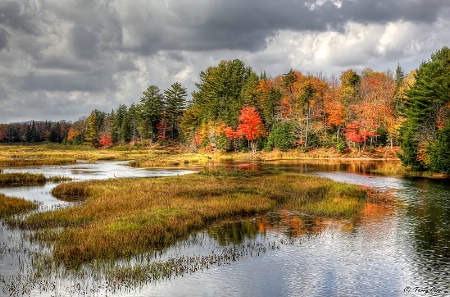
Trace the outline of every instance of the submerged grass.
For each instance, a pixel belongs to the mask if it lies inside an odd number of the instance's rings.
[[[341,184],[324,178],[284,173],[270,173],[235,171],[223,171],[153,179],[118,179],[62,184],[54,189],[58,196],[74,197],[78,200],[85,200],[84,204],[48,212],[34,214],[17,223],[20,227],[38,230],[63,229],[58,236],[41,236],[55,244],[54,255],[56,259],[68,266],[74,266],[96,259],[114,259],[131,256],[154,249],[163,248],[216,221],[234,217],[263,213],[276,209],[288,209],[315,215],[334,217],[350,216],[360,210],[365,200],[366,192],[356,186]]]
[[[36,203],[25,200],[20,198],[16,198],[8,197],[3,194],[0,194],[0,218],[5,218],[14,215],[27,212],[35,209],[39,206]]]

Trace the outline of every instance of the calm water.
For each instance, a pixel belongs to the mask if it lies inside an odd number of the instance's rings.
[[[201,232],[163,252],[115,265],[147,265],[157,261],[175,261],[185,263],[187,257],[206,260],[186,262],[190,269],[169,278],[149,282],[117,285],[115,291],[108,287],[111,283],[105,278],[93,276],[89,266],[71,276],[59,271],[41,280],[52,285],[35,286],[26,292],[27,275],[31,275],[33,270],[27,255],[40,251],[40,246],[28,243],[23,234],[3,226],[0,230],[0,295],[8,296],[11,283],[24,284],[22,289],[14,288],[15,292],[26,291],[25,295],[40,296],[258,296],[444,296],[450,294],[450,181],[389,177],[370,174],[370,170],[379,166],[377,162],[342,162],[338,164],[326,162],[311,163],[290,161],[270,164],[226,164],[227,167],[249,170],[279,170],[313,174],[351,183],[375,187],[381,191],[392,191],[401,202],[400,206],[384,206],[368,204],[358,217],[345,220],[335,220],[306,217],[294,213],[280,212],[243,220],[238,220],[214,226]],[[191,171],[146,171],[127,167],[122,164],[105,162],[98,164],[81,164],[56,168],[39,168],[23,170],[75,177],[79,179],[120,177],[132,175],[148,176],[185,174]],[[1,192],[43,202],[47,206],[65,206],[49,195],[52,185],[41,187],[0,189]]]

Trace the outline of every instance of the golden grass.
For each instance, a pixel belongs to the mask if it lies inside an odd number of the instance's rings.
[[[37,208],[38,206],[37,204],[23,199],[17,198],[8,197],[3,194],[0,194],[0,218],[4,218],[17,214],[24,213]]]
[[[17,172],[12,173],[0,173],[0,187],[21,186],[42,185],[48,182],[56,182],[67,181],[71,180],[70,178],[61,176],[47,177],[43,174],[23,173]]]
[[[44,174],[21,173],[0,173],[0,186],[16,186],[33,185],[37,185],[44,184],[47,180]]]
[[[85,199],[86,203],[68,208],[32,215],[21,222],[16,222],[20,227],[41,230],[49,230],[54,227],[63,228],[60,236],[40,236],[55,242],[54,254],[56,259],[70,266],[97,259],[111,259],[130,256],[149,250],[162,248],[213,222],[229,218],[257,214],[280,208],[284,208],[310,214],[335,217],[350,216],[359,211],[364,203],[366,192],[356,186],[346,185],[321,178],[294,174],[257,173],[238,171],[223,171],[153,179],[120,179],[62,184],[55,189],[61,195],[76,195],[80,199]]]

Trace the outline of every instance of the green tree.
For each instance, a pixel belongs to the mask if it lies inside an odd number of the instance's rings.
[[[294,139],[293,133],[291,125],[287,123],[283,123],[278,125],[271,131],[267,140],[266,148],[265,149],[269,150],[275,148],[277,148],[283,151],[286,151],[292,147]]]
[[[164,110],[165,102],[164,95],[160,91],[158,87],[154,85],[150,85],[143,93],[144,96],[140,99],[141,104],[142,118],[144,127],[142,132],[144,133],[148,131],[151,140],[156,140],[157,134],[158,134],[156,125],[162,120]],[[138,121],[135,116],[135,120],[134,125],[137,130]]]
[[[436,133],[436,138],[432,145],[431,145],[429,149],[430,159],[430,167],[433,172],[443,173],[446,174],[450,174],[450,121],[448,121],[445,127],[441,130]]]
[[[265,124],[269,129],[273,128],[274,125],[276,121],[276,118],[279,107],[281,103],[282,94],[279,89],[274,88],[276,87],[271,86],[268,91],[266,95],[262,97],[262,108],[263,112],[262,113]]]
[[[250,77],[255,75],[250,67],[246,67],[242,61],[237,60],[220,62],[218,66],[208,68],[207,70],[200,73],[200,78],[201,82],[196,84],[198,90],[192,93],[193,99],[193,103],[190,108],[198,108],[200,118],[199,123],[212,121],[225,123],[228,125],[236,125],[244,101],[243,94],[243,89]]]
[[[119,105],[116,111],[113,124],[112,133],[113,142],[123,141],[122,134],[122,126],[125,118],[127,114],[127,106],[124,104],[120,104],[122,105]]]
[[[90,114],[87,119],[87,127],[86,134],[84,139],[85,143],[90,145],[95,147],[98,143],[99,136],[104,124],[105,119],[106,115],[105,112],[100,111],[96,109],[90,113]]]
[[[445,47],[432,55],[430,60],[422,63],[415,76],[416,82],[410,89],[406,91],[406,98],[404,103],[403,112],[406,119],[400,128],[400,144],[403,151],[399,156],[404,166],[410,166],[416,170],[422,170],[427,169],[427,165],[428,157],[425,153],[424,147],[429,146],[433,147],[433,143],[439,128],[437,121],[439,115],[444,107],[450,100],[450,49]]]
[[[180,83],[176,82],[177,83],[172,84],[170,89],[165,90],[164,93],[166,101],[165,112],[165,117],[167,124],[171,126],[171,136],[172,140],[178,137],[179,131],[179,124],[184,111],[186,107],[186,101],[187,91]]]

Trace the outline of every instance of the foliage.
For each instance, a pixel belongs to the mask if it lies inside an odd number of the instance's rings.
[[[70,145],[88,144],[93,147],[105,146],[146,145],[158,141],[165,144],[182,143],[194,151],[200,148],[210,151],[217,149],[227,151],[234,147],[235,152],[250,146],[254,152],[264,144],[265,149],[277,148],[284,150],[291,146],[302,146],[304,151],[320,146],[327,147],[334,145],[340,153],[349,145],[362,149],[386,146],[386,151],[395,152],[394,146],[401,145],[403,151],[399,155],[404,165],[416,170],[443,170],[430,163],[438,159],[437,152],[442,152],[442,131],[450,119],[450,50],[445,46],[421,64],[419,69],[405,75],[399,64],[394,71],[380,72],[367,68],[358,73],[352,69],[344,70],[339,77],[327,77],[322,74],[314,75],[305,75],[294,69],[274,77],[268,77],[263,71],[260,77],[240,60],[221,61],[218,65],[209,67],[200,73],[196,88],[192,93],[192,100],[187,101],[187,91],[178,81],[162,92],[156,85],[150,85],[145,91],[137,104],[133,103],[129,106],[122,104],[108,113],[95,109],[88,115],[74,122],[47,122],[32,121],[24,123],[0,124],[0,142],[21,142],[32,143],[45,141],[58,142]],[[292,133],[287,133],[286,127],[279,128],[289,123]],[[112,139],[105,144],[104,135],[110,135]]]
[[[109,147],[113,144],[113,140],[111,135],[109,134],[105,134],[100,137],[99,144],[103,147]]]
[[[415,84],[410,89],[406,91],[406,98],[403,109],[406,120],[402,124],[400,128],[400,141],[402,152],[399,156],[402,161],[403,165],[408,166],[415,170],[424,170],[428,169],[429,161],[425,146],[431,146],[431,154],[433,162],[431,169],[440,172],[446,169],[438,166],[436,161],[441,159],[437,154],[443,152],[442,148],[446,146],[446,140],[439,131],[442,122],[446,123],[449,119],[445,119],[445,109],[450,100],[450,49],[445,47],[432,55],[431,60],[422,63],[415,76],[416,80]],[[440,139],[436,139],[438,135]]]
[[[292,126],[287,123],[283,123],[285,124],[280,124],[275,127],[270,133],[268,137],[266,146],[266,150],[271,150],[269,149],[275,148],[279,149],[283,151],[287,151],[288,149],[292,148],[293,144],[293,135]]]
[[[433,172],[446,174],[450,174],[450,121],[448,121],[446,126],[441,130],[436,133],[436,139],[431,145],[429,149],[430,159],[430,168]]]

